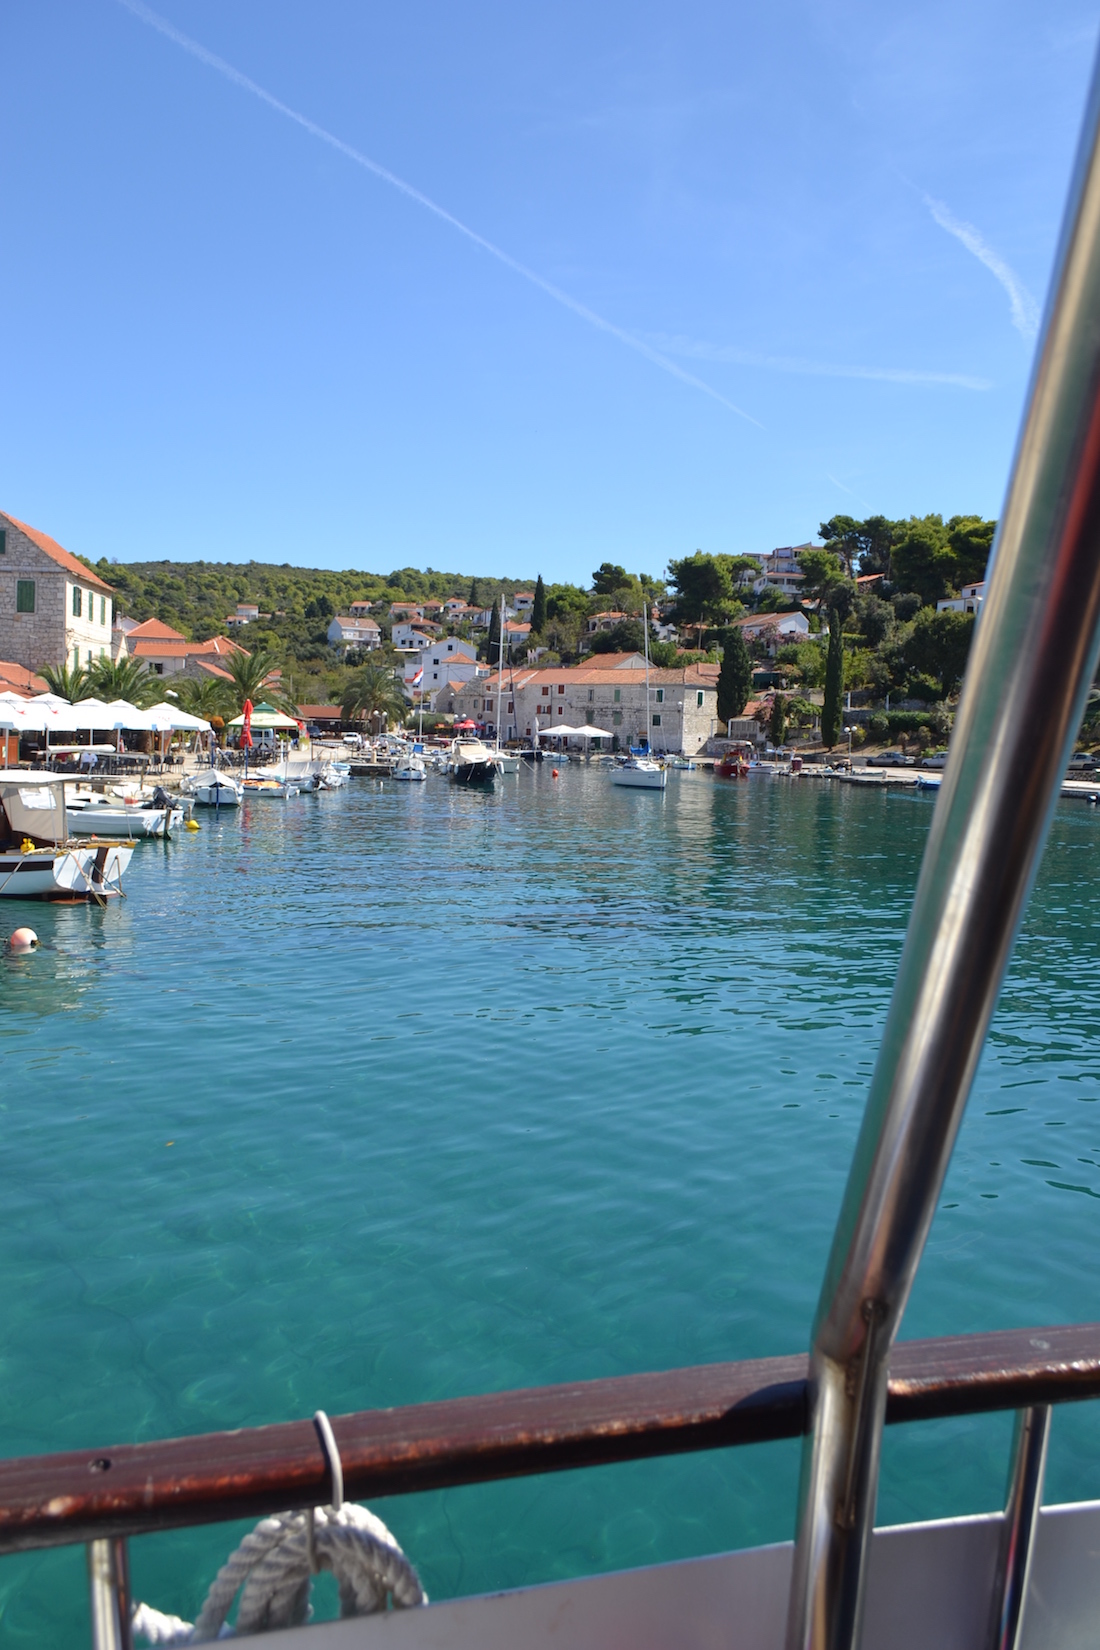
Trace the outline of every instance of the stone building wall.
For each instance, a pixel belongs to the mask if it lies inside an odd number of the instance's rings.
[[[112,595],[78,579],[60,566],[7,516],[0,514],[4,548],[0,558],[0,656],[36,671],[39,667],[74,662],[74,649],[79,648],[81,666],[104,653],[111,655]],[[34,583],[34,612],[18,612],[19,582]],[[73,613],[73,587],[81,591],[81,614],[77,618]]]

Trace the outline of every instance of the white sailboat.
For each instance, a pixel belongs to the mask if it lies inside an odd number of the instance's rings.
[[[611,770],[611,782],[619,787],[664,791],[667,785],[667,770],[648,753],[650,748],[649,731],[651,725],[647,605],[643,603],[643,624],[645,667],[645,711],[646,743],[643,754],[634,754]]]
[[[495,752],[501,773],[518,773],[520,766],[520,757],[514,752],[503,751],[501,744],[501,728],[504,646],[504,598],[502,593],[500,597],[500,623],[497,696],[495,725],[496,729]]]

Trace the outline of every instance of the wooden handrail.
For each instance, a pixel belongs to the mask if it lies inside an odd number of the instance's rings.
[[[332,1419],[349,1499],[360,1500],[521,1476],[799,1436],[807,1423],[808,1360],[800,1355],[702,1366],[349,1414]],[[18,1458],[0,1463],[0,1553],[245,1517],[329,1501],[328,1469],[312,1421],[295,1422],[82,1452]],[[898,1344],[891,1358],[887,1421],[892,1423],[1100,1397],[1100,1324],[992,1333]]]

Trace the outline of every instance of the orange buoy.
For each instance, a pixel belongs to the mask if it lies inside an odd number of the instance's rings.
[[[552,771],[552,777],[556,780],[559,776],[559,770],[555,767]]]
[[[31,951],[38,943],[38,936],[30,927],[19,927],[10,935],[10,946],[12,951]]]

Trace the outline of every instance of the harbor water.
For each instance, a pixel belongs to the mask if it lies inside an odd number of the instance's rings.
[[[755,775],[740,784],[674,773],[664,794],[616,789],[598,767],[541,765],[481,791],[359,780],[343,791],[203,815],[199,834],[137,847],[122,901],[105,910],[5,904],[9,927],[31,919],[44,947],[0,963],[0,1138],[3,1148],[0,1452],[7,1456],[133,1441],[510,1388],[803,1350],[899,953],[935,797]],[[1100,1318],[1100,1043],[1100,811],[1063,802],[971,1099],[902,1338]],[[792,1442],[378,1502],[435,1599],[786,1539],[793,1531],[799,1448]],[[1012,1419],[1000,1415],[890,1429],[886,1440],[879,1523],[991,1509],[1002,1497]],[[87,1643],[84,1552],[70,1548],[0,1562],[0,1646]],[[131,1545],[135,1595],[192,1620],[214,1573],[246,1525],[142,1537]],[[1100,1411],[1087,1404],[1055,1411],[1047,1500],[1100,1497]]]

